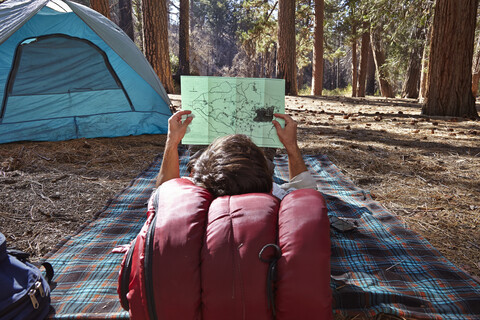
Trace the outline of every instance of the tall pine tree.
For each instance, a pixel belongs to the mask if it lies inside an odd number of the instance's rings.
[[[144,53],[147,59],[150,63],[160,79],[164,87],[168,93],[173,93],[174,89],[169,56],[168,31],[168,23],[167,0],[142,0],[144,41]]]
[[[297,86],[296,49],[295,26],[295,0],[279,0],[278,25],[279,25],[278,32],[278,59],[277,64],[278,73],[277,77],[285,79],[285,93],[291,95],[298,95]]]
[[[426,115],[462,117],[478,117],[471,88],[472,82],[472,64],[478,0],[437,0],[435,7],[430,52],[426,101],[421,112]]]
[[[314,39],[313,58],[312,65],[313,69],[312,74],[312,94],[318,96],[322,95],[323,87],[323,71],[324,59],[323,61],[324,47],[323,45],[324,41],[324,29],[323,25],[324,21],[324,0],[315,0],[315,16]]]

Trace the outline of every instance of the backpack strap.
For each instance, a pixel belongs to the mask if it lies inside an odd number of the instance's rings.
[[[29,257],[30,257],[30,254],[28,253],[17,249],[7,248],[7,254],[8,254],[15,257],[16,258],[20,261],[23,262],[27,262]]]
[[[30,256],[30,254],[26,252],[16,249],[7,249],[7,254],[8,254],[16,258],[20,261],[24,263],[29,262],[28,259]],[[46,276],[46,277],[48,284],[51,284],[54,276],[54,270],[51,264],[47,262],[42,262],[39,267],[43,266],[45,268]]]
[[[43,266],[45,268],[46,276],[46,277],[48,284],[51,284],[54,276],[54,270],[51,264],[47,262],[44,262],[40,265]]]

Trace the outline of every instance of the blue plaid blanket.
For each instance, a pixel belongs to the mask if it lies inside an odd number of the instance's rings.
[[[339,171],[325,156],[304,156],[310,171],[316,179],[319,190],[325,197],[330,215],[346,218],[358,226],[355,230],[343,232],[332,229],[332,279],[331,284],[334,300],[334,313],[340,316],[360,316],[373,317],[382,313],[417,319],[480,319],[480,285],[446,259],[423,238],[404,227],[400,221],[371,198],[368,192],[358,188]],[[120,245],[128,244],[136,235],[145,221],[146,204],[154,185],[154,179],[159,169],[161,158],[159,157],[148,169],[135,178],[129,186],[108,203],[95,220],[85,225],[79,233],[64,240],[46,258],[54,267],[56,274],[54,279],[56,286],[52,292],[52,303],[54,310],[50,317],[56,319],[128,319],[128,313],[122,310],[116,292],[118,271],[123,255],[112,253],[112,249]],[[276,165],[274,181],[280,184],[288,180],[287,156],[277,156],[274,161]],[[181,156],[181,174],[185,173],[188,154]]]

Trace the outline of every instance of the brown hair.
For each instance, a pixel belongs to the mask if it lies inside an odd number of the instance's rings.
[[[192,178],[195,184],[204,187],[208,190],[216,197],[226,195],[233,195],[249,193],[267,193],[271,191],[272,187],[272,175],[267,164],[263,151],[250,140],[246,135],[236,134],[219,138],[212,143],[200,156],[195,162],[193,168],[193,174]]]

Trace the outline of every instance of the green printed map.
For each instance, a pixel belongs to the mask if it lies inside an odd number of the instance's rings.
[[[249,136],[253,142],[262,147],[282,147],[272,123],[274,113],[284,113],[285,105],[284,80],[279,79],[240,78],[181,76],[182,95],[182,110],[191,110],[194,117],[187,133],[182,141],[183,144],[196,144],[203,145],[210,144],[216,137],[239,133]],[[276,119],[282,124],[281,119]]]

